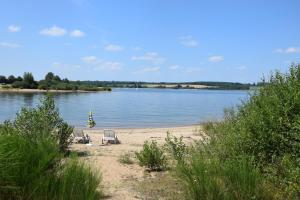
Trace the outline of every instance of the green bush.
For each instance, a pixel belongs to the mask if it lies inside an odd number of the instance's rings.
[[[165,139],[165,148],[172,156],[175,160],[180,161],[182,160],[187,153],[188,148],[187,147],[184,143],[183,141],[183,137],[182,136],[178,138],[174,136],[173,136],[168,132],[167,131],[167,136]]]
[[[22,109],[14,122],[5,121],[0,127],[0,199],[52,199],[56,200],[65,199],[99,199],[101,193],[97,189],[101,180],[101,178],[88,167],[79,162],[76,158],[66,158],[64,153],[68,146],[69,133],[72,132],[72,128],[65,123],[61,119],[52,99],[46,96],[42,101],[43,104],[34,109]]]
[[[20,112],[18,112],[15,121],[11,123],[12,127],[18,132],[18,134],[24,135],[28,137],[32,140],[34,140],[40,137],[49,136],[53,137],[57,142],[61,151],[66,152],[70,143],[70,137],[74,129],[67,124],[63,120],[59,115],[59,111],[55,106],[53,98],[49,95],[45,95],[41,100],[41,104],[36,108],[22,108]]]
[[[271,197],[268,191],[264,190],[264,187],[261,176],[258,169],[253,166],[250,159],[243,157],[237,160],[229,160],[225,162],[220,161],[216,156],[202,150],[195,150],[190,152],[189,157],[183,162],[179,162],[177,166],[177,174],[183,183],[186,193],[186,199],[234,199],[270,199]]]
[[[81,163],[75,158],[73,158],[68,162],[67,162],[62,171],[59,177],[57,186],[55,188],[60,192],[56,199],[70,199],[74,200],[95,199],[100,199],[102,195],[98,188],[100,183],[101,177],[93,172],[92,169]]]
[[[136,156],[139,161],[140,166],[144,166],[148,168],[148,169],[152,171],[156,170],[157,171],[166,169],[166,164],[167,164],[166,160],[166,156],[164,154],[163,150],[158,146],[156,141],[150,141],[152,142],[146,141],[143,146],[143,149],[139,152],[135,152]]]
[[[33,142],[26,137],[21,135],[13,134],[9,135],[5,134],[0,134],[0,199],[94,199],[98,198],[100,194],[97,190],[101,179],[93,173],[91,169],[78,162],[76,158],[68,159],[62,163],[63,156],[58,150],[57,145],[52,138],[41,138],[37,141]]]
[[[258,91],[251,95],[250,99],[244,102],[236,110],[230,109],[225,113],[225,118],[223,122],[206,124],[204,127],[210,139],[210,145],[214,147],[213,150],[222,163],[235,159],[241,155],[245,155],[249,157],[253,158],[253,165],[258,168],[263,175],[268,188],[273,191],[275,197],[279,199],[296,199],[300,198],[300,140],[300,65],[292,65],[288,73],[284,74],[279,72],[272,74],[268,84],[263,84]]]

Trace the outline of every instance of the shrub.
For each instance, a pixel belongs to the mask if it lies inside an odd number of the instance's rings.
[[[143,148],[140,152],[136,152],[136,156],[139,161],[140,166],[144,166],[148,168],[148,169],[152,171],[157,170],[155,171],[164,170],[166,167],[166,158],[163,151],[157,144],[157,142],[152,140],[151,142],[147,141],[144,143]]]
[[[17,115],[15,121],[11,124],[18,133],[19,134],[27,136],[31,139],[34,140],[40,137],[49,136],[53,137],[57,142],[61,151],[66,152],[70,143],[70,137],[74,129],[67,124],[63,120],[59,115],[59,111],[55,106],[53,98],[49,95],[45,95],[41,100],[41,104],[36,108],[22,108],[20,112]]]
[[[165,140],[165,148],[172,156],[175,160],[180,161],[181,161],[186,154],[187,152],[187,147],[184,143],[183,141],[183,137],[182,136],[178,138],[174,136],[173,136],[168,132],[167,131],[167,136]]]
[[[177,174],[184,184],[186,195],[186,199],[269,199],[270,197],[267,190],[265,192],[262,180],[259,172],[246,157],[243,157],[239,160],[230,160],[227,162],[222,162],[216,157],[212,155],[208,159],[206,153],[196,151],[191,153],[190,156],[186,162],[180,162],[177,167]]]
[[[52,99],[46,96],[42,101],[43,104],[34,109],[23,109],[17,116],[16,120],[13,122],[6,121],[0,125],[0,199],[31,199],[35,200],[44,199],[52,199],[56,200],[65,199],[100,199],[100,193],[97,189],[102,178],[96,175],[91,169],[78,161],[76,157],[69,158],[65,158],[63,152],[67,149],[68,143],[67,139],[73,128],[64,123],[61,119]]]
[[[258,91],[251,95],[250,99],[244,102],[235,110],[226,110],[224,122],[212,123],[205,126],[206,132],[210,138],[210,143],[214,148],[213,150],[220,160],[222,164],[228,160],[233,160],[240,156],[241,154],[253,158],[253,167],[257,167],[264,176],[269,188],[275,187],[274,194],[277,198],[283,198],[296,199],[300,197],[299,188],[300,183],[299,179],[300,175],[300,100],[300,65],[292,65],[288,73],[284,74],[279,72],[272,74],[268,84],[263,84]]]
[[[123,164],[132,164],[135,162],[131,159],[131,155],[128,153],[124,153],[126,154],[122,154],[119,159],[119,162]]]
[[[24,88],[23,82],[21,81],[16,81],[14,82],[13,82],[11,86],[14,88],[22,88],[20,89]]]
[[[63,162],[62,161],[63,156],[58,150],[57,145],[53,139],[49,137],[39,138],[38,141],[33,142],[26,137],[21,135],[13,134],[9,135],[5,134],[0,134],[0,198],[3,199],[98,199],[99,195],[97,188],[100,182],[100,177],[96,176],[90,169],[84,165],[79,163],[76,158],[69,159]]]
[[[77,200],[90,199],[100,199],[101,195],[101,192],[97,190],[100,183],[101,177],[96,174],[92,172],[92,169],[81,163],[75,158],[73,158],[67,162],[62,171],[59,177],[57,186],[55,187],[59,192],[58,199],[70,199],[74,200],[79,199]]]

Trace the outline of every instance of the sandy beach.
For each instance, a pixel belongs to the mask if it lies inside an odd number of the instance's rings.
[[[91,130],[84,130],[84,133],[89,135],[92,141],[92,145],[80,144],[72,144],[71,149],[86,154],[86,156],[80,157],[84,162],[90,164],[91,167],[102,174],[102,186],[104,191],[104,195],[109,199],[147,199],[135,189],[136,183],[140,182],[149,177],[149,173],[145,172],[145,168],[140,167],[134,158],[134,164],[128,165],[120,163],[119,160],[120,156],[126,153],[130,153],[133,157],[135,151],[141,150],[144,141],[149,140],[156,140],[159,144],[163,144],[168,131],[173,135],[178,137],[183,136],[185,142],[189,143],[195,140],[201,139],[201,127],[195,125],[193,126],[174,127],[166,128],[152,128],[114,129],[116,132],[121,144],[116,144],[102,145],[101,140],[103,133],[103,129]]]

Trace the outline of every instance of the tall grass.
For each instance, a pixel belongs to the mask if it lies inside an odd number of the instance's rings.
[[[30,120],[36,118],[36,116],[44,116],[47,111],[47,102],[44,102],[39,108],[30,110],[23,109],[19,114],[16,121],[12,123],[8,122],[0,126],[0,199],[55,199],[99,199],[101,194],[98,189],[101,178],[88,167],[78,161],[77,158],[67,158],[62,150],[60,141],[63,141],[67,138],[61,139],[57,138],[54,131],[48,127],[58,127],[51,124],[57,120]],[[59,131],[63,131],[70,126],[64,125]],[[69,134],[59,133],[57,135],[66,136]],[[22,118],[26,116],[29,118]]]
[[[223,121],[216,123],[209,122],[203,126],[209,139],[208,141],[199,142],[177,166],[177,174],[185,184],[187,193],[190,199],[300,199],[300,65],[292,65],[288,73],[283,73],[277,72],[272,74],[268,84],[263,85],[260,89],[251,96],[249,100],[244,102],[235,110],[231,109],[227,110]]]

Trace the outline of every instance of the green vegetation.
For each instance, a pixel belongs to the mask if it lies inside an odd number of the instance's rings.
[[[7,78],[4,76],[0,76],[0,84],[4,84],[4,88],[10,89],[9,85],[10,85],[14,88],[27,89],[31,89],[52,90],[71,90],[75,91],[79,90],[88,91],[111,91],[111,88],[107,87],[100,87],[83,82],[79,81],[69,81],[67,78],[63,79],[51,72],[47,73],[44,79],[45,80],[35,81],[33,76],[30,72],[25,72],[22,79],[22,77],[20,77],[16,78],[12,75]]]
[[[124,81],[83,81],[83,83],[96,86],[99,87],[103,87],[124,88],[148,88],[150,84],[152,88],[158,88],[165,89],[163,88],[180,89],[196,89],[195,85],[204,85],[209,87],[205,88],[205,89],[226,90],[249,90],[251,86],[252,87],[257,85],[256,84],[244,83],[246,84],[241,83],[223,82],[144,82]],[[172,87],[167,87],[167,85],[175,85]]]
[[[151,171],[160,171],[166,169],[166,156],[164,155],[164,151],[158,146],[157,142],[152,140],[151,142],[147,141],[144,143],[143,148],[140,152],[136,152],[136,156],[139,161],[140,166],[144,166],[148,168]]]
[[[193,147],[189,147],[187,156],[182,157],[172,156],[177,160],[176,171],[177,177],[180,178],[184,186],[188,199],[300,199],[300,163],[300,65],[292,65],[288,74],[284,74],[277,72],[271,76],[269,83],[264,85],[236,110],[227,110],[225,113],[225,119],[221,122],[215,123],[209,122],[204,125],[205,132],[209,136],[206,140],[195,143]],[[172,142],[174,151],[182,151],[177,138],[177,142]]]
[[[124,153],[126,154],[122,154],[119,159],[119,161],[120,163],[130,165],[128,164],[133,164],[134,162],[131,157],[131,154],[129,153]]]
[[[23,108],[17,115],[15,121],[11,122],[7,121],[0,125],[0,199],[95,199],[100,199],[100,193],[97,189],[101,180],[100,177],[93,173],[91,169],[78,161],[76,157],[65,157],[69,144],[69,137],[72,130],[60,117],[51,97],[46,97],[41,101],[41,105],[34,109]]]
[[[183,141],[183,137],[182,136],[179,138],[176,137],[171,135],[168,131],[167,134],[167,136],[165,140],[166,141],[165,146],[166,151],[171,155],[174,160],[181,161],[187,153],[188,149],[186,145]]]

